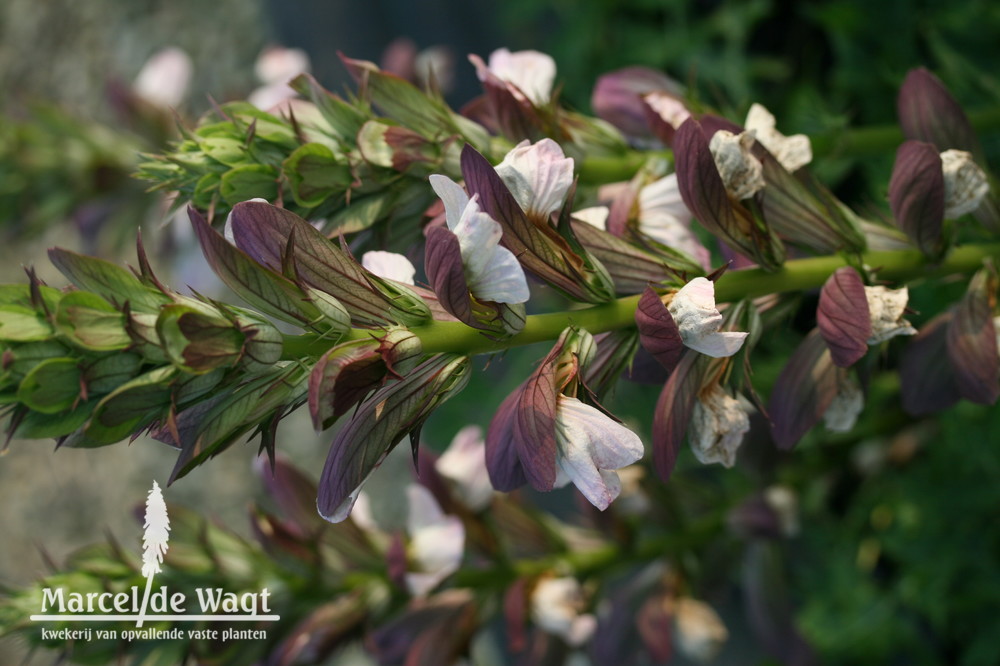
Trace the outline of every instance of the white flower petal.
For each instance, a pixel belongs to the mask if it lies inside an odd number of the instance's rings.
[[[750,108],[745,123],[745,129],[755,132],[756,138],[775,158],[788,172],[793,172],[812,161],[812,152],[809,138],[803,134],[798,134],[787,137],[776,130],[776,119],[764,106],[755,103]]]
[[[618,495],[621,489],[618,477],[613,470],[630,464],[642,458],[644,451],[641,439],[629,429],[613,420],[598,410],[572,397],[559,395],[556,417],[557,466],[591,503],[603,511]]]
[[[691,113],[679,98],[663,92],[653,92],[644,96],[643,99],[656,114],[665,122],[675,129],[679,128],[691,115]]]
[[[443,175],[435,174],[428,177],[434,193],[444,202],[447,227],[453,231],[463,216],[470,199],[464,189],[448,177]]]
[[[487,508],[491,503],[494,491],[490,482],[485,457],[485,444],[481,427],[469,425],[463,428],[456,434],[448,448],[438,459],[435,464],[437,472],[452,482],[462,502],[470,509],[477,512]]]
[[[668,306],[669,311],[679,330],[683,344],[690,348],[710,356],[719,357],[731,356],[741,348],[747,333],[741,332],[718,332],[724,319],[715,306],[714,283],[703,277],[699,277],[692,280],[676,293]]]
[[[532,145],[527,140],[523,141],[510,151],[496,168],[497,172],[508,187],[523,210],[530,215],[547,218],[562,207],[568,191],[572,184],[574,163],[572,158],[567,158],[558,143],[547,137]]]
[[[406,490],[409,506],[407,529],[410,537],[409,554],[419,571],[406,574],[407,585],[413,595],[425,595],[459,567],[464,556],[465,534],[464,526],[459,518],[444,514],[428,489],[422,485],[411,484]]]
[[[136,94],[152,104],[163,107],[177,107],[184,101],[193,71],[193,64],[186,52],[176,47],[167,47],[152,55],[145,63],[133,83],[133,89]]]
[[[512,52],[503,47],[490,54],[488,66],[489,71],[500,80],[516,85],[515,96],[521,97],[520,92],[535,105],[543,105],[549,101],[556,74],[556,64],[551,56],[534,50]]]
[[[583,590],[576,578],[543,578],[536,584],[531,597],[531,608],[532,620],[536,626],[547,632],[560,637],[573,647],[578,647],[590,639],[596,627],[596,619],[591,615],[580,612],[585,608],[585,599]]]
[[[951,149],[940,153],[944,177],[945,205],[944,218],[955,219],[965,214],[974,212],[980,205],[983,199],[989,191],[989,183],[983,170],[974,162],[971,154],[965,151]]]
[[[307,53],[303,49],[279,47],[275,46],[264,49],[259,55],[255,63],[255,73],[258,79],[265,85],[274,84],[285,84],[297,76],[310,70],[310,60]]]
[[[380,277],[396,281],[404,284],[413,285],[416,270],[412,263],[403,255],[391,252],[377,250],[365,252],[362,256],[362,266],[367,270]]]
[[[606,222],[609,216],[610,210],[607,206],[595,206],[579,210],[572,213],[572,217],[588,224],[602,230],[606,230]]]
[[[746,131],[736,135],[726,130],[719,130],[711,138],[709,147],[718,170],[727,191],[735,198],[741,200],[751,197],[766,186],[762,175],[763,167],[760,161],[750,152],[754,141],[754,132]]]
[[[853,429],[859,415],[862,411],[864,406],[864,397],[860,387],[855,380],[848,377],[838,386],[838,392],[823,415],[824,422],[827,429],[832,432],[848,432]]]
[[[872,327],[871,336],[867,341],[869,345],[878,344],[898,335],[913,335],[917,332],[908,321],[902,318],[908,301],[908,291],[906,287],[896,290],[892,290],[882,286],[865,286],[865,292],[868,303]]]
[[[719,463],[726,467],[732,467],[735,463],[737,451],[750,427],[748,415],[740,401],[730,397],[722,387],[716,384],[707,394],[703,394],[696,403],[692,412],[689,434],[690,443],[696,458],[704,464]]]
[[[478,197],[469,198],[463,188],[447,177],[439,175],[431,175],[430,180],[433,189],[444,203],[447,225],[458,238],[467,284],[471,293],[479,300],[503,303],[524,303],[531,297],[523,269],[512,252],[499,244],[502,237],[502,227],[478,206]]]
[[[718,614],[707,604],[689,597],[682,597],[676,600],[674,612],[675,628],[675,643],[678,650],[687,658],[701,662],[712,661],[728,638],[728,631]]]
[[[688,220],[692,217],[684,203],[680,192],[676,173],[672,173],[641,188],[639,194],[639,204],[640,216],[662,212],[680,220]]]

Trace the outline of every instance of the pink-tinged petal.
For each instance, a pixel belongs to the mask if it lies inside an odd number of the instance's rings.
[[[654,414],[653,425],[653,460],[657,474],[664,482],[668,481],[675,465],[680,448],[688,432],[693,410],[704,381],[705,364],[698,361],[703,357],[689,352],[684,354],[666,383],[659,397]]]
[[[528,482],[519,458],[514,437],[514,426],[521,394],[523,389],[519,387],[502,402],[492,419],[487,432],[485,444],[486,464],[491,484],[496,490],[505,492],[514,490]]]
[[[435,174],[428,177],[434,191],[444,204],[447,225],[453,232],[459,223],[471,199],[462,187],[446,176]]]
[[[524,475],[535,490],[550,491],[556,482],[558,449],[556,434],[557,404],[557,390],[555,384],[555,373],[552,362],[561,348],[557,345],[535,373],[522,385],[514,419],[513,437]]]
[[[501,80],[512,84],[535,105],[545,105],[550,99],[556,73],[556,63],[549,55],[533,50],[512,52],[505,48],[493,51],[489,58],[489,72]]]
[[[916,68],[909,72],[900,89],[897,101],[897,109],[899,121],[906,138],[932,143],[940,151],[951,149],[965,150],[979,156],[982,152],[980,144],[966,114],[939,79],[925,68]]]
[[[481,511],[490,505],[493,495],[493,488],[490,483],[486,462],[485,444],[482,431],[478,426],[466,426],[457,433],[448,448],[437,460],[435,466],[438,473],[453,483],[458,496],[466,507],[474,511]]]
[[[639,301],[635,316],[641,344],[668,372],[672,372],[681,358],[684,348],[680,332],[669,311],[652,288],[647,287]]]
[[[843,267],[834,272],[824,285],[820,294],[817,316],[818,329],[830,350],[833,363],[840,367],[849,367],[865,355],[868,349],[867,341],[871,335],[871,321],[863,282],[856,270],[850,267]]]
[[[942,229],[945,207],[944,180],[942,162],[937,150],[932,144],[916,141],[906,141],[899,147],[889,186],[889,200],[896,224],[925,254],[936,256],[942,251]]]
[[[185,99],[193,71],[193,64],[189,55],[178,47],[167,47],[152,55],[145,63],[134,81],[133,90],[141,98],[155,105],[167,108],[178,107]]]
[[[845,371],[833,364],[831,354],[818,329],[814,329],[795,350],[779,376],[772,392],[767,411],[772,419],[772,433],[775,441],[781,449],[791,450],[805,434],[822,419],[838,393]]]
[[[922,327],[918,333],[903,350],[900,361],[900,381],[902,404],[904,411],[913,416],[921,416],[943,410],[957,403],[961,396],[957,383],[956,374],[949,359],[947,337],[955,313],[953,309],[940,314]]]
[[[413,595],[425,596],[442,581],[458,569],[464,556],[465,530],[462,522],[458,517],[445,515],[429,490],[421,485],[412,484],[406,488],[409,505],[407,528],[410,537],[409,552],[417,571],[407,573],[405,577],[408,588]]]
[[[675,94],[681,94],[682,90],[680,85],[662,73],[648,68],[632,66],[613,71],[598,77],[592,94],[591,106],[597,116],[615,126],[625,134],[634,137],[645,137],[651,135],[646,107],[642,97],[647,94],[659,91],[668,91]]]
[[[674,295],[668,309],[677,326],[684,345],[701,353],[717,358],[731,356],[738,352],[748,334],[744,332],[718,332],[724,319],[715,306],[714,283],[702,276],[692,280]]]
[[[1000,357],[998,353],[997,336],[993,313],[996,300],[997,278],[995,271],[983,270],[976,274],[963,298],[955,308],[954,315],[948,327],[947,338],[947,352],[953,369],[957,387],[962,397],[979,404],[994,405],[1000,395]]]
[[[524,211],[530,216],[536,216],[546,220],[551,214],[560,210],[573,183],[574,160],[564,155],[561,147],[554,140],[546,138],[534,144],[524,141],[510,151],[495,169]]]
[[[378,276],[408,285],[414,285],[415,268],[408,258],[398,253],[377,250],[365,252],[362,256],[362,265],[365,269]]]

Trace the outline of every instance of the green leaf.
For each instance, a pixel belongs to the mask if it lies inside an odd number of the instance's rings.
[[[100,351],[109,351],[127,348],[131,343],[131,339],[125,329],[124,315],[98,295],[83,291],[76,291],[65,295],[59,304],[55,317],[57,329],[73,343],[85,348]]]
[[[85,366],[83,370],[83,379],[89,395],[93,396],[109,393],[138,374],[143,362],[142,356],[128,352],[121,352],[104,356]]]
[[[200,142],[200,145],[205,154],[221,163],[231,167],[238,166],[247,162],[248,156],[244,143],[236,138],[216,137],[210,137]]]
[[[306,392],[306,380],[309,370],[305,365],[291,364],[283,368],[240,385],[229,394],[217,396],[208,402],[200,403],[176,416],[176,425],[181,441],[174,443],[180,446],[181,452],[170,479],[171,483],[189,472],[210,457],[220,452],[239,436],[266,419],[285,404],[300,402]]]
[[[54,414],[28,410],[18,424],[13,436],[24,439],[42,439],[63,437],[79,429],[87,420],[96,404],[95,399],[87,402],[82,402],[70,411]]]
[[[232,323],[221,317],[215,317],[185,305],[177,304],[161,308],[156,328],[164,349],[172,362],[184,371],[196,374],[204,373],[220,367],[231,367],[241,355],[243,348],[244,336]]]
[[[46,414],[55,414],[71,408],[80,396],[81,374],[77,360],[72,358],[53,358],[44,361],[36,366],[21,382],[17,394],[19,401],[35,411]]]
[[[301,325],[317,321],[322,317],[320,311],[310,303],[302,290],[291,281],[274,271],[253,261],[246,253],[230,244],[227,240],[211,228],[201,215],[189,208],[189,215],[207,260],[219,277],[232,289],[252,306],[260,311],[280,319]]]
[[[230,206],[255,198],[263,198],[271,202],[278,198],[278,172],[271,167],[260,164],[251,164],[234,168],[223,175],[220,182],[219,192],[223,200]]]
[[[155,311],[163,304],[170,301],[167,296],[144,285],[130,272],[108,261],[79,254],[59,248],[51,248],[48,253],[50,261],[79,289],[96,293],[111,303],[120,306],[127,301],[133,310]]]
[[[322,204],[326,199],[340,195],[350,186],[354,179],[349,166],[338,159],[329,147],[318,143],[311,143],[300,146],[283,162],[283,172],[291,187],[291,191],[296,202],[303,207],[312,208]]]
[[[121,386],[106,396],[98,403],[90,420],[84,428],[80,437],[70,439],[66,445],[88,447],[115,443],[135,433],[163,414],[171,401],[171,383],[178,373],[174,367],[162,367],[141,375]]]
[[[0,307],[0,340],[21,342],[46,340],[54,336],[55,332],[52,326],[47,320],[44,315],[31,308],[17,305],[7,305]]]

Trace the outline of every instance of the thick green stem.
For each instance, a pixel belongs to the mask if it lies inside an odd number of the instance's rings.
[[[507,348],[556,339],[567,326],[577,326],[595,334],[632,326],[639,295],[620,298],[608,303],[588,308],[528,316],[524,330],[512,337],[504,340],[494,340],[459,322],[436,321],[410,330],[421,339],[424,353],[449,352],[463,354],[497,353]],[[757,268],[729,271],[716,282],[716,297],[719,302],[728,302],[775,293],[819,288],[836,269],[849,264],[845,257],[836,255],[787,261],[780,271],[770,272]],[[931,263],[921,252],[914,250],[870,252],[859,257],[865,265],[878,271],[878,279],[897,282],[975,271],[989,257],[1000,260],[1000,243],[956,247],[940,263]],[[331,346],[331,342],[311,335],[285,337],[284,358],[289,359],[318,356]],[[343,340],[370,338],[374,332],[366,329],[352,329]]]

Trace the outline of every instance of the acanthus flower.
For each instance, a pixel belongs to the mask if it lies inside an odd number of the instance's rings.
[[[580,647],[590,639],[597,627],[597,620],[594,615],[582,612],[585,606],[585,600],[582,587],[575,578],[564,577],[562,578],[544,578],[537,583],[531,595],[531,615],[536,626],[549,633],[561,637],[570,647]]]
[[[692,411],[689,435],[690,444],[696,458],[703,464],[719,463],[728,468],[735,464],[737,451],[750,428],[748,411],[743,402],[730,396],[720,385],[714,384],[708,390],[701,393]]]
[[[549,55],[533,50],[529,50],[512,52],[505,47],[494,51],[490,54],[488,64],[484,63],[478,56],[470,55],[470,59],[476,68],[479,79],[485,82],[490,74],[505,83],[513,96],[520,101],[528,101],[537,106],[547,104],[550,100],[556,73],[555,61]]]
[[[715,304],[714,283],[703,277],[699,277],[692,280],[674,295],[667,308],[677,327],[684,345],[703,354],[717,358],[731,356],[740,350],[748,333],[744,332],[719,331],[724,319]]]
[[[405,579],[408,590],[415,596],[425,596],[459,568],[464,555],[465,531],[462,521],[458,517],[445,514],[428,489],[418,484],[411,484],[406,490],[408,500],[407,529],[409,540],[408,553],[412,570],[407,571]]]
[[[450,481],[463,504],[473,511],[481,511],[488,507],[492,499],[494,491],[490,482],[486,465],[485,446],[482,430],[477,426],[466,426],[457,433],[448,448],[436,461],[435,468],[438,473]]]
[[[480,209],[477,196],[469,197],[461,186],[445,176],[431,175],[430,180],[431,186],[444,203],[447,227],[457,237],[468,290],[479,300],[513,304],[526,302],[530,296],[524,272],[513,253],[499,244],[502,234],[501,225]]]
[[[365,252],[362,256],[361,262],[363,267],[370,272],[381,277],[412,286],[414,285],[414,278],[416,270],[412,263],[403,255],[391,252],[377,250]]]
[[[534,220],[547,222],[552,213],[560,210],[573,183],[574,159],[566,157],[558,143],[546,138],[532,145],[528,140],[524,140],[507,153],[502,162],[495,167],[497,172],[525,213]]]
[[[600,411],[571,395],[578,387],[582,370],[593,358],[595,352],[593,339],[588,332],[567,329],[550,353],[531,377],[502,403],[487,432],[486,447],[487,465],[493,486],[502,491],[512,490],[528,481],[537,491],[548,491],[572,482],[592,504],[604,511],[618,495],[622,487],[614,470],[638,461],[643,456],[643,444],[638,436]]]

